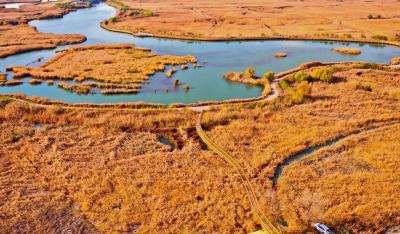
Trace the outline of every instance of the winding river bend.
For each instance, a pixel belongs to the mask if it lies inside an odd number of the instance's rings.
[[[311,41],[290,41],[286,40],[264,41],[206,42],[151,38],[140,38],[125,34],[106,31],[99,26],[100,22],[115,15],[115,9],[103,3],[99,3],[88,9],[82,9],[71,13],[59,19],[31,21],[30,24],[37,27],[40,32],[61,33],[79,33],[85,35],[89,39],[83,44],[120,43],[132,43],[140,47],[146,47],[159,54],[168,54],[181,55],[192,54],[196,56],[201,63],[205,63],[205,66],[199,69],[191,69],[177,72],[175,76],[192,87],[188,93],[179,88],[174,90],[171,80],[166,78],[164,73],[158,73],[151,77],[148,83],[143,86],[140,94],[124,95],[104,95],[100,94],[86,95],[79,95],[45,84],[32,86],[25,81],[23,85],[11,87],[0,87],[0,93],[13,93],[17,92],[32,96],[38,96],[70,103],[110,103],[142,101],[146,102],[167,104],[176,103],[190,103],[203,101],[258,97],[262,88],[230,82],[222,78],[226,71],[238,71],[250,66],[255,68],[260,75],[266,71],[278,72],[292,68],[302,63],[312,61],[330,62],[349,61],[364,61],[382,63],[388,63],[391,58],[400,55],[400,47],[388,46],[366,44]],[[5,72],[6,67],[14,65],[40,65],[40,63],[31,63],[39,57],[45,58],[42,63],[57,51],[70,46],[63,46],[53,50],[44,50],[24,53],[0,59],[0,72]],[[355,56],[343,55],[330,50],[335,47],[350,47],[362,49],[362,54]],[[273,58],[273,54],[279,52],[287,52],[289,57],[282,59]],[[174,91],[154,93],[154,89],[163,90],[167,88]]]

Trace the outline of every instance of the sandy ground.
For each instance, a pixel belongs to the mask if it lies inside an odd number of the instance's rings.
[[[363,35],[368,39],[377,34],[386,36],[391,40],[396,40],[396,34],[400,34],[400,3],[395,0],[373,0],[369,1],[357,0],[344,1],[312,0],[297,1],[289,0],[225,0],[221,1],[205,0],[188,1],[170,0],[161,1],[151,0],[147,1],[135,0],[123,0],[122,2],[133,8],[139,8],[152,11],[156,16],[141,18],[131,16],[121,16],[118,22],[110,27],[114,29],[124,30],[136,33],[141,32],[150,33],[157,36],[185,38],[214,39],[251,38],[290,37],[325,38],[362,39]],[[369,14],[374,19],[368,19]]]

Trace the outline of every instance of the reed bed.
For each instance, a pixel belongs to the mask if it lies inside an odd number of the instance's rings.
[[[355,48],[334,48],[331,50],[335,51],[339,53],[351,55],[358,55],[362,53],[363,52],[359,49]]]
[[[262,78],[257,77],[253,74],[246,74],[246,71],[242,72],[227,72],[224,76],[224,78],[230,81],[235,82],[239,82],[241,83],[255,85],[264,87],[262,94],[263,98],[271,93],[270,81],[269,79],[264,77]]]
[[[184,56],[175,56],[169,55],[159,56],[153,53],[148,48],[137,48],[131,44],[119,44],[117,45],[79,46],[64,50],[58,53],[43,65],[39,67],[13,67],[14,75],[15,78],[30,76],[37,79],[70,80],[74,80],[78,82],[83,82],[87,80],[95,80],[101,82],[87,84],[83,83],[75,86],[69,86],[63,85],[63,87],[70,89],[75,89],[81,86],[95,86],[101,88],[107,88],[108,92],[115,88],[120,92],[124,90],[131,92],[140,88],[140,84],[146,81],[149,77],[157,72],[164,71],[167,65],[176,65],[196,62],[196,58],[190,55]],[[104,84],[99,83],[104,81]],[[85,92],[88,90],[81,90]]]
[[[58,82],[58,87],[64,89],[68,91],[75,92],[79,94],[89,94],[91,91],[90,87],[84,86],[85,85],[73,84],[68,84],[64,82],[60,82],[59,84]]]
[[[388,228],[398,226],[400,214],[400,200],[395,197],[399,194],[397,189],[400,185],[398,178],[400,177],[400,153],[399,149],[400,125],[395,125],[381,130],[350,138],[324,150],[314,153],[305,159],[294,163],[285,169],[278,186],[278,192],[283,213],[289,222],[289,227],[296,232],[301,232],[308,223],[316,219],[325,219],[327,224],[336,227],[336,231],[342,233],[350,232],[357,233],[365,232],[372,233],[384,233]]]
[[[10,191],[25,191],[25,193],[0,193],[6,205],[0,207],[0,212],[11,218],[0,224],[1,230],[11,230],[14,222],[29,223],[30,232],[40,231],[51,220],[80,220],[79,225],[106,233],[135,231],[141,233],[178,233],[184,231],[191,233],[247,233],[256,231],[259,227],[252,213],[244,191],[231,168],[201,145],[194,130],[197,113],[184,108],[178,110],[166,109],[142,104],[143,110],[121,110],[130,107],[140,107],[139,103],[134,104],[104,105],[80,104],[75,107],[96,107],[100,109],[66,109],[64,104],[37,98],[35,103],[52,104],[52,108],[37,107],[0,98],[0,140],[2,144],[0,162],[6,172],[0,175]],[[281,227],[288,233],[310,232],[309,221],[317,219],[342,232],[382,232],[389,225],[397,225],[398,201],[393,197],[398,186],[393,173],[397,166],[398,128],[385,131],[332,148],[328,153],[315,154],[286,168],[275,189],[272,182],[276,167],[297,153],[330,140],[375,127],[383,127],[400,121],[400,104],[393,94],[400,89],[400,72],[367,65],[356,68],[350,64],[344,69],[334,69],[332,82],[314,81],[308,97],[300,104],[287,103],[284,98],[290,94],[284,89],[281,97],[272,102],[263,101],[215,107],[203,114],[202,124],[208,135],[234,157],[251,179],[264,212],[270,218],[287,226]],[[159,136],[167,136],[179,146],[174,151],[157,141]],[[371,86],[372,92],[353,89],[359,82]],[[48,198],[42,194],[27,194],[26,191],[43,191],[51,190]],[[70,222],[60,223],[57,230],[71,230]],[[31,216],[37,213],[52,213],[51,219]],[[41,198],[30,202],[24,206],[27,197]],[[66,213],[61,204],[67,205],[67,209],[78,213]],[[323,68],[313,75],[324,75]],[[64,201],[59,204],[52,194]],[[33,126],[39,123],[43,126],[39,130]],[[312,74],[314,68],[310,68],[306,74]],[[24,205],[18,210],[13,209],[17,205]],[[28,185],[34,189],[23,190]],[[21,99],[28,97],[15,95]],[[291,85],[300,85],[303,81]]]
[[[139,89],[120,88],[116,88],[112,89],[103,89],[101,92],[101,93],[106,95],[121,94],[135,94],[139,92]]]
[[[375,69],[355,69],[350,64],[344,69],[333,69],[333,77],[331,82],[314,81],[308,84],[307,95],[300,104],[286,101],[286,97],[291,95],[290,91],[282,90],[283,96],[271,103],[264,102],[243,104],[205,113],[202,121],[208,135],[228,152],[232,154],[248,174],[262,195],[260,200],[265,202],[265,212],[273,217],[280,213],[278,207],[274,206],[282,196],[285,200],[285,206],[290,212],[283,211],[281,219],[290,226],[284,230],[290,233],[310,231],[309,221],[315,218],[335,228],[344,227],[356,234],[364,231],[372,232],[386,228],[385,223],[366,215],[356,212],[357,203],[349,197],[342,199],[343,203],[349,204],[348,210],[338,213],[334,213],[339,207],[334,205],[334,198],[329,195],[324,196],[325,209],[321,210],[318,217],[301,209],[290,208],[291,202],[298,202],[293,197],[282,193],[296,193],[296,188],[289,183],[278,184],[285,187],[285,191],[276,196],[272,195],[267,198],[263,194],[274,194],[274,189],[272,185],[276,167],[286,159],[313,146],[319,145],[331,140],[376,126],[384,126],[400,120],[400,106],[395,94],[400,86],[400,76],[399,71]],[[294,169],[291,173],[291,180],[305,181],[309,184],[315,180],[299,176]],[[333,187],[338,188],[346,185],[349,181],[341,180],[329,180],[329,184]],[[355,90],[355,86],[360,82],[371,87],[373,91]],[[395,203],[377,199],[379,206],[390,206]],[[365,183],[359,181],[352,186],[362,189]],[[393,189],[396,185],[389,182],[381,186]],[[304,81],[292,84],[297,89]],[[316,178],[320,178],[318,173],[310,173]],[[381,193],[377,193],[373,196],[380,197]],[[321,177],[321,185],[325,180]]]
[[[19,80],[11,79],[13,80],[8,80],[3,83],[4,85],[9,86],[14,86],[23,84],[23,81]]]
[[[0,73],[0,84],[2,84],[6,82],[7,80],[7,74],[4,74]]]
[[[82,35],[74,34],[59,34],[41,33],[37,31],[34,27],[28,25],[22,24],[23,25],[9,26],[11,25],[4,26],[0,26],[0,58],[28,51],[45,49],[56,48],[57,46],[69,44],[79,43],[85,41],[86,37]]]
[[[33,85],[37,85],[42,83],[42,80],[36,79],[30,79],[29,82],[29,84]]]
[[[275,53],[273,56],[277,58],[284,58],[288,56],[288,54],[287,53],[279,52],[280,53]]]

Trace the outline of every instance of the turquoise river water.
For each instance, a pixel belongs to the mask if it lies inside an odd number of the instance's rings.
[[[168,104],[173,103],[189,103],[214,100],[221,100],[257,97],[262,92],[260,87],[253,86],[230,82],[223,78],[223,74],[229,71],[240,71],[250,66],[255,68],[259,75],[266,71],[278,72],[295,67],[302,63],[312,61],[330,62],[347,61],[364,61],[382,63],[388,63],[392,57],[400,56],[400,48],[392,46],[387,46],[367,44],[312,41],[292,41],[288,40],[258,41],[206,42],[151,38],[141,38],[125,34],[106,31],[99,26],[100,22],[115,15],[115,9],[103,3],[99,3],[88,9],[83,9],[70,13],[59,19],[54,19],[31,21],[30,25],[36,26],[39,31],[53,33],[77,33],[85,35],[88,39],[82,44],[123,43],[132,43],[139,47],[151,48],[153,52],[160,54],[184,55],[189,54],[195,55],[201,63],[205,64],[202,68],[179,71],[173,76],[190,85],[190,90],[186,92],[180,88],[173,89],[172,79],[167,79],[164,73],[158,73],[151,77],[148,83],[144,84],[140,93],[129,95],[103,95],[99,93],[86,95],[78,95],[53,86],[48,86],[45,82],[40,85],[29,85],[26,78],[23,85],[8,87],[0,87],[0,93],[21,93],[31,96],[38,96],[70,103],[110,103],[144,101],[144,102]],[[40,57],[44,57],[43,62],[59,50],[70,46],[62,46],[55,49],[29,52],[0,59],[0,72],[5,72],[6,67],[14,65],[32,65],[37,66],[43,63],[31,63]],[[344,55],[330,50],[335,47],[350,47],[362,49],[362,54],[356,56]],[[278,59],[272,56],[277,52],[288,52],[288,58]],[[164,90],[168,88],[169,92],[160,91],[155,94],[154,90]],[[12,74],[8,74],[10,79]]]

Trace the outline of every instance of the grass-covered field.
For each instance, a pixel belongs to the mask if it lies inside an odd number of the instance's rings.
[[[400,202],[398,189],[400,185],[399,181],[400,149],[400,124],[397,124],[352,137],[326,149],[315,153],[306,159],[295,163],[286,169],[279,183],[278,194],[283,214],[290,222],[291,230],[302,231],[306,225],[313,221],[322,220],[337,227],[339,234],[351,230],[355,233],[383,233],[387,227],[395,227],[399,225],[400,209]]]
[[[110,0],[111,4],[121,9],[120,13],[112,24],[107,24],[108,28],[136,33],[148,33],[157,36],[176,38],[211,40],[221,39],[287,38],[353,40],[368,40],[399,43],[400,32],[392,29],[400,28],[400,23],[397,17],[400,7],[397,0],[373,0],[366,2],[362,0],[345,1],[313,0],[300,1],[286,0],[235,0],[215,1],[211,0],[191,1],[170,0],[160,1],[121,0],[119,5]],[[144,9],[148,14],[131,14],[129,10],[123,9]]]

